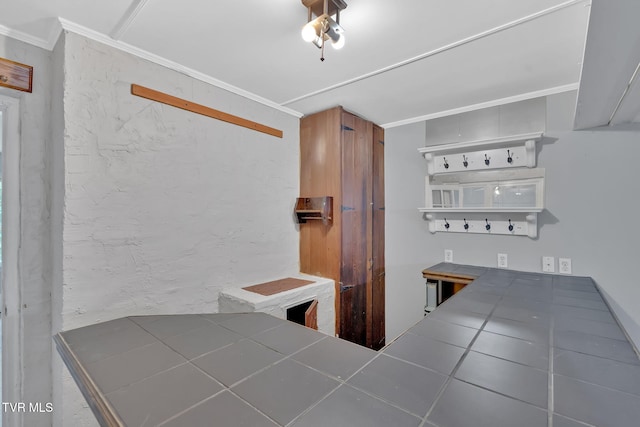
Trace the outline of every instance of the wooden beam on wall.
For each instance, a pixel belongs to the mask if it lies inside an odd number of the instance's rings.
[[[178,108],[191,112],[213,118],[280,138],[283,138],[283,131],[273,128],[236,116],[199,104],[176,97],[151,89],[135,84],[131,84],[131,93],[137,96],[155,101]]]

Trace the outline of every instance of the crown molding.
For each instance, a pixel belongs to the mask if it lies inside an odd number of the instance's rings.
[[[40,48],[48,50],[52,50],[50,40],[51,39],[44,39],[37,37],[31,35],[2,25],[0,25],[0,35],[3,35]]]
[[[49,51],[53,50],[62,32],[67,31],[77,34],[157,64],[238,95],[295,117],[300,118],[304,115],[297,111],[227,83],[160,56],[117,40],[98,32],[60,17],[53,26],[47,39],[43,39],[5,26],[0,25],[0,34]],[[138,6],[143,7],[146,2],[140,2]],[[122,25],[128,25],[129,21],[125,21]],[[133,13],[140,8],[134,8]]]
[[[387,129],[400,126],[458,114],[512,103],[562,93],[577,90],[579,86],[578,82],[569,84],[521,94],[466,106],[458,108],[438,112],[380,125],[382,128]]]
[[[111,38],[103,34],[67,20],[63,18],[59,18],[60,24],[64,30],[77,34],[119,50],[168,68],[193,78],[220,88],[245,98],[275,109],[298,118],[303,117],[302,113],[286,107],[247,91],[180,64],[165,58],[128,44]]]

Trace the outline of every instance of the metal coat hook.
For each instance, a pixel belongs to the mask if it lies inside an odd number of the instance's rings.
[[[444,223],[445,221],[444,226],[447,231],[450,227],[450,225],[447,221],[445,217],[444,219]]]
[[[469,163],[468,164],[468,160],[466,156],[466,155],[461,156],[463,157],[463,165],[466,169],[467,168]]]
[[[511,152],[510,154],[510,150],[507,150],[508,158],[507,156],[507,161],[510,165],[513,161],[513,158]]]
[[[485,228],[488,232],[489,230],[490,232],[491,226],[488,221],[488,219],[485,219],[486,225],[485,224]]]
[[[445,157],[443,157],[444,163],[445,170],[446,169],[450,168],[449,167],[449,165]]]
[[[514,228],[514,225],[512,224],[510,219],[508,220],[509,224],[508,228],[510,232],[512,232]]]
[[[463,226],[465,230],[468,230],[469,229],[469,225],[466,220],[466,219],[467,218],[463,219],[464,223],[464,226]]]
[[[485,154],[485,159],[484,161],[485,165],[489,166],[490,164],[490,159],[489,159],[487,154]]]

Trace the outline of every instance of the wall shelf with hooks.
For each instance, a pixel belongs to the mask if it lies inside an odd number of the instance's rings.
[[[496,209],[453,209],[419,208],[428,224],[428,228],[431,233],[441,232],[456,233],[468,233],[502,235],[520,235],[532,238],[537,238],[537,214],[541,212],[543,208]]]
[[[420,148],[418,150],[424,157],[427,162],[427,171],[429,175],[454,172],[475,171],[493,169],[527,167],[533,169],[536,165],[536,142],[542,139],[542,132],[501,137],[490,139],[440,145]]]
[[[518,169],[449,173],[427,176],[425,180],[425,207],[419,209],[428,223],[430,233],[447,232],[516,235],[520,235],[537,238],[537,216],[544,208],[544,188],[545,170],[541,168],[520,168]]]

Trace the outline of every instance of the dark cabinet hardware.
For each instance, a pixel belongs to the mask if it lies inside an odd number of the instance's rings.
[[[340,284],[340,291],[341,293],[349,290],[353,288],[354,288],[355,285],[344,285],[341,281]]]

